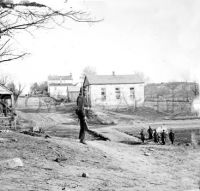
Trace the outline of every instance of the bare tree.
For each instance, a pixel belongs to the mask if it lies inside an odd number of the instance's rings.
[[[200,96],[199,95],[199,87],[198,83],[195,82],[193,88],[192,87],[192,91],[194,95],[194,97]]]
[[[21,85],[23,84],[18,83],[20,84],[16,84],[13,82],[11,82],[7,84],[7,87],[12,93],[13,91],[14,101],[16,103],[19,97],[22,93],[25,87],[23,86]]]
[[[30,90],[31,94],[35,95],[38,94],[42,94],[47,95],[48,91],[48,85],[47,81],[43,81],[45,82],[42,82],[38,84],[37,82],[33,83],[31,87],[30,86]]]
[[[146,76],[145,75],[143,72],[134,72],[134,74],[133,74],[135,77],[137,79],[144,82],[149,82],[150,78]]]
[[[30,93],[33,95],[35,95],[37,91],[39,86],[37,82],[36,82],[32,84],[30,88]]]
[[[86,66],[83,70],[81,77],[82,78],[83,78],[88,75],[96,75],[97,73],[96,74],[96,69],[94,67],[90,66]]]
[[[9,76],[7,75],[1,74],[0,77],[0,84],[6,86],[6,85],[9,81]]]
[[[71,19],[78,22],[97,22],[87,17],[89,16],[83,12],[79,11],[67,10],[67,7],[62,10],[55,10],[48,6],[44,4],[36,3],[37,2],[22,1],[19,3],[15,3],[10,0],[0,0],[0,63],[9,61],[24,57],[28,53],[16,53],[16,51],[11,49],[10,42],[16,32],[20,30],[30,32],[30,29],[35,28],[43,28],[47,27],[49,23],[53,23],[57,25],[61,25],[66,19]]]

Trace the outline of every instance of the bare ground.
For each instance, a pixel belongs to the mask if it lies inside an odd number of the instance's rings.
[[[171,144],[163,145],[155,144],[150,141],[146,141],[143,145],[138,138],[138,131],[142,128],[147,128],[150,123],[132,119],[132,116],[123,116],[123,119],[116,115],[112,115],[113,118],[120,119],[118,125],[112,126],[103,126],[94,125],[89,127],[111,139],[111,141],[100,141],[88,136],[87,145],[80,144],[77,139],[79,127],[76,120],[68,113],[42,113],[20,112],[20,118],[24,129],[28,128],[33,123],[43,126],[48,133],[57,136],[46,139],[43,137],[33,137],[16,132],[0,133],[0,138],[4,138],[7,140],[0,142],[1,151],[0,160],[18,157],[22,159],[24,163],[23,167],[12,169],[1,169],[0,178],[0,190],[15,190],[19,191],[36,190],[50,190],[54,191],[61,190],[96,191],[131,191],[135,190],[142,191],[146,190],[150,191],[159,190],[173,190],[177,191],[188,190],[200,190],[200,148],[192,145],[186,146],[184,141],[182,144],[169,145]],[[178,130],[186,122],[186,124],[198,127],[199,121],[178,121],[176,123],[169,121],[165,124]],[[151,126],[156,127],[161,122],[157,121],[151,122]],[[84,171],[89,176],[85,178],[81,176]]]

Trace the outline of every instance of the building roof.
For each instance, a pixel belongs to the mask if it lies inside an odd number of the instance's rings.
[[[49,83],[49,86],[66,86],[67,87],[68,86],[72,86],[74,84],[70,83]]]
[[[8,88],[1,84],[0,85],[0,95],[12,95],[13,94]]]
[[[96,85],[117,84],[139,84],[144,83],[144,80],[140,79],[134,75],[93,75],[89,75],[85,77],[84,84],[85,86],[90,85]]]
[[[48,75],[48,80],[72,80],[72,75],[65,76],[51,75],[49,77]]]

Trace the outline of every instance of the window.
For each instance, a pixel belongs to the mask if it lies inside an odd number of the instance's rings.
[[[115,88],[116,99],[120,99],[120,93],[121,95],[120,91],[120,88]]]
[[[130,89],[130,97],[131,99],[135,99],[135,90],[132,86]]]
[[[101,88],[101,98],[102,100],[106,100],[106,88]]]

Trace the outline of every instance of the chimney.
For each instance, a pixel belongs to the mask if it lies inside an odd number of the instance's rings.
[[[113,71],[112,70],[112,75],[115,76],[115,72]]]

